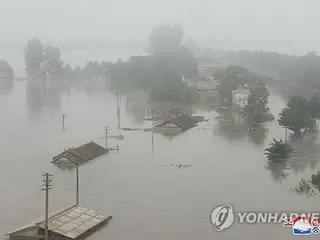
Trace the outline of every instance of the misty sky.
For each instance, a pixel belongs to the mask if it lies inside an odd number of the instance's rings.
[[[72,64],[78,64],[83,65],[87,59],[112,60],[119,58],[126,58],[130,55],[141,54],[147,43],[147,38],[152,27],[164,23],[172,24],[177,23],[183,26],[186,36],[192,39],[202,47],[233,49],[246,49],[285,52],[300,54],[310,51],[320,51],[320,34],[316,27],[316,23],[320,21],[319,9],[320,2],[316,0],[204,0],[193,1],[173,0],[50,0],[0,0],[1,5],[0,24],[1,31],[0,40],[0,58],[8,59],[14,67],[23,68],[23,48],[28,39],[36,36],[45,43],[57,44],[61,49],[63,58]]]

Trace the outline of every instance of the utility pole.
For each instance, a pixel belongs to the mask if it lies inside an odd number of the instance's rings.
[[[64,112],[62,115],[61,113],[62,119],[62,125],[64,131],[65,129],[65,119],[66,115]]]
[[[68,95],[71,96],[71,80],[69,76],[68,81]]]
[[[79,203],[79,164],[77,161],[76,166],[76,204],[78,207]]]
[[[118,129],[120,129],[120,114],[119,99],[119,95],[117,92],[117,117]]]
[[[52,180],[51,179],[52,175],[48,173],[44,173],[46,174],[43,174],[43,187],[42,191],[45,191],[46,195],[45,208],[45,240],[48,240],[48,219],[49,201],[49,190],[53,188],[51,188],[52,186],[51,184]]]
[[[154,154],[154,112],[155,111],[151,110],[152,120],[152,154]]]
[[[108,126],[106,126],[105,129],[105,146],[108,153]]]

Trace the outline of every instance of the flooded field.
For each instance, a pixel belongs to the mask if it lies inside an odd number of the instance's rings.
[[[47,89],[46,97],[29,88],[26,81],[16,81],[14,85],[6,84],[0,93],[0,187],[1,193],[0,216],[0,236],[44,214],[45,203],[42,188],[42,174],[49,171],[53,176],[53,188],[50,192],[50,210],[52,211],[75,204],[75,172],[71,170],[62,170],[51,164],[52,157],[63,151],[65,147],[73,147],[92,140],[104,146],[104,129],[107,124],[111,135],[123,134],[124,140],[108,139],[109,147],[120,146],[120,153],[112,153],[92,161],[80,167],[80,204],[115,217],[111,223],[90,237],[90,239],[142,240],[147,239],[190,240],[199,239],[292,239],[291,229],[285,229],[278,225],[244,225],[236,224],[223,233],[215,232],[210,221],[210,213],[215,206],[229,202],[239,211],[278,211],[309,212],[318,210],[318,201],[299,196],[291,191],[299,180],[317,169],[320,151],[316,140],[295,143],[300,155],[292,159],[285,165],[267,166],[264,150],[273,137],[284,138],[284,130],[274,121],[266,124],[255,133],[247,135],[242,124],[236,121],[219,122],[216,118],[219,114],[214,111],[193,109],[196,115],[203,115],[210,120],[174,138],[169,138],[155,134],[152,140],[151,132],[121,131],[117,129],[116,98],[101,82],[94,86],[74,87],[60,94],[54,94]],[[142,93],[137,92],[120,98],[121,127],[143,128],[151,126],[151,122],[144,122],[149,107]],[[285,103],[280,95],[272,91],[269,100],[272,112],[276,117]],[[61,123],[61,113],[66,113],[64,132]],[[189,167],[171,167],[184,165]]]

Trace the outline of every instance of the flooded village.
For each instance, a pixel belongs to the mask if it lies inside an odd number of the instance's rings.
[[[316,115],[297,126],[289,120],[295,116],[289,109],[288,85],[279,85],[274,79],[252,72],[245,68],[220,61],[206,55],[193,58],[186,48],[179,47],[173,55],[156,51],[153,55],[132,57],[126,62],[107,63],[89,62],[84,69],[70,69],[55,58],[55,47],[46,47],[46,58],[36,71],[27,65],[29,77],[24,79],[4,76],[10,69],[4,61],[0,67],[0,107],[1,115],[0,134],[1,150],[0,187],[1,191],[0,220],[0,239],[125,239],[210,239],[290,239],[292,234],[280,225],[246,225],[236,224],[226,232],[216,233],[209,218],[214,206],[229,203],[240,211],[292,211],[311,212],[317,209],[318,200],[304,196],[295,190],[301,178],[308,179],[319,166],[319,151],[316,127]],[[265,151],[273,140],[279,140],[279,145],[290,145],[294,151],[281,159],[282,152],[272,152],[266,157]],[[39,46],[38,40],[31,40],[27,46]],[[57,65],[61,74],[55,76]],[[183,61],[189,57],[190,62]]]

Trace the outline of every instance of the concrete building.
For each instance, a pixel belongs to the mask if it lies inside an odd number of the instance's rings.
[[[236,90],[232,91],[232,102],[233,106],[238,108],[242,109],[248,104],[248,100],[250,95],[250,92],[248,88],[244,87],[243,87]]]
[[[218,81],[213,78],[204,80],[203,79],[196,81],[192,81],[191,79],[185,78],[183,75],[182,79],[182,83],[186,85],[188,87],[193,89],[196,96],[199,100],[199,102],[204,104],[209,102],[217,96],[217,89],[219,84]]]

